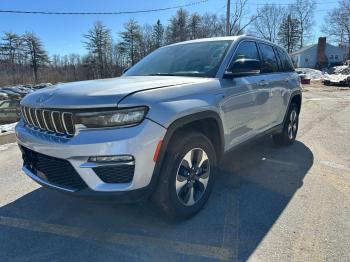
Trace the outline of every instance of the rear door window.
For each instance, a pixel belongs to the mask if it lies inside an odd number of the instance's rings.
[[[259,42],[259,47],[261,54],[262,59],[261,64],[261,73],[271,73],[278,72],[279,68],[278,69],[278,64],[277,60],[276,55],[272,46],[266,44],[260,43]]]
[[[277,48],[278,53],[282,63],[283,68],[282,66],[283,71],[287,72],[294,71],[294,68],[292,64],[291,60],[286,52],[281,49],[282,48]]]

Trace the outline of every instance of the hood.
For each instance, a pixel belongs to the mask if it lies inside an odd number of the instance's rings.
[[[42,89],[28,95],[22,100],[21,104],[34,107],[49,108],[82,108],[115,107],[127,95],[146,90],[157,88],[168,87],[189,84],[198,83],[208,81],[207,78],[167,76],[131,76],[127,77],[123,77],[108,79],[84,81],[60,84]]]

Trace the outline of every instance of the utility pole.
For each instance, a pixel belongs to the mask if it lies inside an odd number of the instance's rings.
[[[226,36],[229,36],[230,34],[230,2],[232,1],[228,0],[227,1],[227,3],[226,8],[227,6],[226,15]]]

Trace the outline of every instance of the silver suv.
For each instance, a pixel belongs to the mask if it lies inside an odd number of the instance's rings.
[[[294,142],[298,128],[298,117],[301,105],[301,92],[300,81],[288,55],[282,48],[264,40],[246,36],[203,39],[179,43],[160,48],[143,59],[118,78],[68,83],[43,89],[28,95],[21,102],[22,118],[16,127],[17,139],[23,154],[23,169],[26,174],[42,185],[72,194],[103,199],[138,200],[151,196],[160,207],[171,217],[188,217],[198,212],[208,199],[215,179],[215,168],[224,153],[247,141],[262,135],[270,134],[278,145],[289,145]]]

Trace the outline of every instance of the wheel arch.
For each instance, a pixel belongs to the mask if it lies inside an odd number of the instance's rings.
[[[164,137],[157,160],[155,166],[151,182],[152,187],[157,185],[158,178],[161,171],[162,163],[166,155],[169,144],[176,133],[180,131],[193,130],[199,131],[208,137],[212,142],[215,148],[217,154],[217,158],[219,161],[224,152],[224,131],[221,118],[218,113],[214,111],[207,110],[180,117],[182,118],[177,119],[170,124]],[[215,132],[211,132],[211,128],[214,128]]]
[[[295,102],[297,104],[298,108],[298,113],[300,113],[302,100],[302,94],[301,90],[297,90],[293,92],[292,93],[289,100],[287,109],[285,113],[285,114],[282,125],[283,124],[284,126],[285,121],[286,121],[289,110],[292,103]]]

